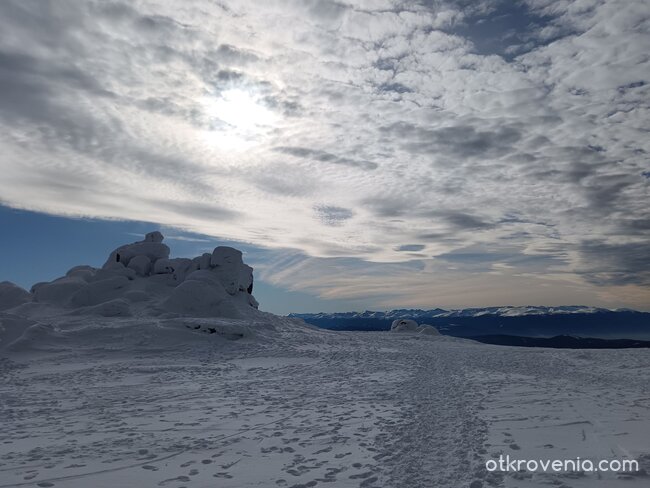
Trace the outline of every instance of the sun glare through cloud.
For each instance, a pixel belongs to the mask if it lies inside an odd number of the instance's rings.
[[[267,131],[271,130],[279,120],[279,116],[263,104],[259,96],[248,90],[237,88],[232,88],[215,95],[203,97],[202,102],[205,112],[210,122],[211,128],[204,134],[208,141],[229,149],[246,149],[262,141]]]

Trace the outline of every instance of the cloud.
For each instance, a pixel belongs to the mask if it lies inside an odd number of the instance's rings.
[[[426,246],[421,244],[405,244],[407,245],[402,245],[397,247],[396,250],[400,252],[416,252],[424,250]]]
[[[367,170],[373,170],[379,166],[373,162],[356,160],[345,157],[340,157],[325,151],[311,149],[300,147],[277,147],[273,150],[296,157],[326,163],[349,166]]]
[[[499,283],[503,290],[525,282],[531,297],[540,296],[552,273],[577,300],[596,287],[648,287],[641,258],[650,233],[647,203],[650,143],[647,135],[650,89],[647,54],[649,11],[644,2],[597,0],[590,2],[505,1],[367,2],[292,1],[285,3],[187,1],[180,10],[174,2],[93,2],[8,0],[0,3],[0,200],[8,205],[59,214],[153,221],[199,233],[298,253],[306,259],[327,259],[341,274],[313,289],[334,296],[347,295],[341,290],[385,290],[380,281],[396,278],[394,264],[400,265],[399,281],[407,289],[409,280],[421,293],[443,273],[449,283]],[[356,285],[362,264],[374,270]],[[238,93],[233,103],[225,95]]]
[[[492,226],[491,224],[476,216],[471,214],[458,211],[432,211],[427,214],[432,217],[441,219],[450,225],[458,229],[465,229],[474,230],[488,228]]]
[[[314,208],[320,221],[329,226],[339,226],[354,216],[354,212],[350,209],[335,206],[321,205]]]
[[[449,126],[431,129],[413,125],[409,123],[401,122],[381,129],[402,141],[402,147],[410,153],[419,153],[435,155],[441,154],[450,158],[456,158],[465,159],[473,157],[499,157],[511,151],[514,145],[522,136],[515,128],[501,127],[493,131],[477,130],[475,126],[467,125]]]
[[[650,286],[650,261],[648,257],[650,253],[650,244],[647,239],[643,241],[620,243],[608,243],[602,240],[596,239],[582,242],[579,249],[584,263],[583,273],[587,280],[597,285],[633,285]],[[644,230],[648,230],[647,225]]]

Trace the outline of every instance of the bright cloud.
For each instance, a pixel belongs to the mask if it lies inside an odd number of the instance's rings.
[[[383,284],[392,279],[413,290],[407,301],[420,303],[466,290],[501,290],[500,301],[511,290],[527,289],[532,304],[554,283],[576,300],[593,296],[620,297],[623,288],[642,302],[650,285],[648,125],[650,120],[649,3],[623,0],[434,2],[372,1],[336,2],[311,0],[274,2],[26,1],[0,2],[0,201],[11,206],[59,214],[154,221],[196,232],[294,252],[307,261],[304,287],[326,296],[381,296],[382,303],[393,300]],[[291,267],[265,269],[268,280],[278,279]]]

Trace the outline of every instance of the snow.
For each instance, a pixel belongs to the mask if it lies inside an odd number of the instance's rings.
[[[129,284],[129,279],[125,276],[119,275],[115,275],[96,281],[87,284],[76,291],[69,297],[69,303],[73,308],[99,304],[118,297],[122,294],[122,290]]]
[[[252,268],[244,265],[242,259],[242,252],[233,248],[224,246],[220,246],[215,248],[212,254],[210,263],[218,274],[227,292],[232,295],[240,290],[244,291],[249,287],[252,281]]]
[[[435,327],[428,324],[423,324],[419,325],[416,321],[409,319],[397,319],[392,322],[390,332],[411,332],[432,336],[440,335],[438,330]]]
[[[152,272],[154,274],[170,274],[174,272],[174,267],[171,260],[166,258],[162,258],[157,260],[156,259]]]
[[[182,318],[68,318],[53,324],[32,324],[0,361],[3,384],[3,430],[0,434],[0,486],[63,486],[71,488],[128,486],[245,487],[267,486],[420,487],[505,486],[646,487],[647,478],[618,479],[614,476],[537,474],[529,478],[486,472],[484,462],[499,453],[552,459],[569,457],[638,458],[647,454],[649,356],[644,350],[604,351],[536,350],[490,346],[441,336],[320,331],[291,320],[264,314],[264,319]]]
[[[66,276],[48,283],[38,283],[33,286],[31,292],[33,293],[35,301],[60,305],[65,305],[73,294],[88,284],[82,277],[76,276]]]
[[[418,329],[418,325],[416,321],[408,319],[397,319],[392,322],[391,327],[391,332],[416,332]]]
[[[165,308],[170,311],[193,316],[221,316],[237,318],[238,316],[236,309],[227,298],[228,295],[220,282],[212,283],[206,283],[205,281],[191,280],[188,279],[173,290],[172,294],[165,303]]]
[[[78,315],[95,315],[105,317],[150,316],[155,317],[165,313],[175,313],[187,316],[240,318],[256,316],[258,304],[252,295],[253,269],[243,263],[241,251],[219,245],[212,254],[204,254],[195,258],[169,258],[170,250],[163,242],[164,237],[159,231],[146,234],[144,240],[121,246],[111,252],[105,264],[99,269],[87,265],[75,266],[62,277],[49,282],[34,285],[30,293],[9,282],[0,283],[0,310],[7,310],[33,302],[35,306],[21,309],[20,313],[30,318],[71,314]]]
[[[128,265],[141,254],[132,254],[126,267],[118,260],[102,268],[76,267],[54,282],[35,286],[33,295],[23,290],[15,304],[0,312],[0,488],[32,486],[76,488],[153,487],[360,487],[454,488],[459,487],[646,487],[648,476],[601,473],[489,473],[484,463],[501,455],[538,459],[638,459],[649,469],[650,354],[647,349],[601,350],[537,349],[493,346],[440,335],[429,325],[398,319],[393,329],[411,333],[335,332],[317,329],[297,319],[275,316],[258,310],[246,284],[253,274],[237,253],[223,247],[214,263],[203,255],[191,260],[186,275],[177,274],[180,260],[172,273],[142,275]],[[0,285],[0,303],[9,304],[15,287]],[[162,244],[162,235],[148,234],[143,243]]]
[[[417,330],[418,333],[426,335],[431,335],[433,336],[440,335],[439,331],[433,326],[428,324],[420,324]]]
[[[138,276],[147,276],[151,270],[151,261],[149,257],[145,255],[138,255],[129,260],[128,268],[133,269]]]
[[[4,310],[15,307],[24,303],[30,302],[33,298],[31,294],[22,288],[15,284],[7,281],[0,282],[0,310]]]
[[[121,264],[127,266],[132,258],[139,255],[147,256],[152,261],[168,258],[170,253],[169,247],[161,242],[164,238],[160,232],[147,233],[144,240],[121,246],[114,250],[109,256],[103,267],[107,267],[116,262]]]

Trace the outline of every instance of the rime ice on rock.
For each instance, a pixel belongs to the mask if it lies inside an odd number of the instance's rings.
[[[151,270],[151,261],[149,257],[145,255],[137,255],[130,260],[130,261],[127,267],[134,270],[138,276],[147,276]]]
[[[397,319],[392,322],[391,328],[391,332],[415,332],[424,335],[440,335],[437,329],[430,325],[426,324],[418,325],[416,321],[409,319]]]
[[[427,324],[422,324],[418,327],[417,332],[424,335],[431,335],[436,336],[440,335],[439,331],[434,326]]]
[[[32,301],[38,306],[51,306],[64,308],[67,313],[109,316],[128,316],[136,312],[143,315],[177,314],[191,316],[240,318],[251,314],[258,305],[252,294],[253,286],[253,269],[242,262],[242,252],[230,247],[220,246],[213,251],[194,258],[170,258],[170,248],[163,243],[164,237],[159,231],[146,234],[144,240],[121,246],[111,252],[106,262],[99,269],[88,266],[76,266],[69,270],[66,275],[53,281],[34,285],[30,293],[8,282],[0,283],[0,310],[12,308]]]
[[[142,255],[148,257],[153,262],[159,259],[168,258],[170,253],[169,247],[162,243],[163,237],[161,233],[156,231],[146,234],[145,239],[134,243],[121,246],[112,252],[103,267],[105,268],[114,263],[120,263],[124,266],[128,266],[130,260],[136,256]]]
[[[152,274],[170,274],[174,272],[174,266],[171,260],[166,258],[162,258],[155,261],[152,270]]]
[[[391,332],[414,332],[418,330],[418,325],[416,321],[409,319],[397,319],[392,322],[391,328]]]
[[[146,242],[161,243],[164,239],[164,237],[161,232],[157,231],[152,231],[154,232],[147,233],[145,236],[144,242]]]
[[[236,293],[240,288],[240,275],[242,272],[243,263],[241,251],[235,249],[230,247],[220,246],[214,249],[211,259],[210,264],[218,275],[227,292],[232,295]]]

